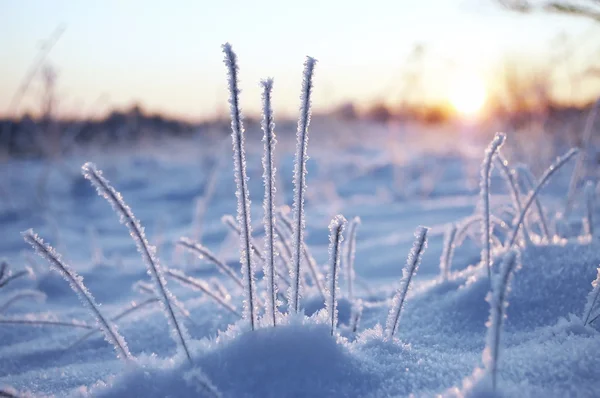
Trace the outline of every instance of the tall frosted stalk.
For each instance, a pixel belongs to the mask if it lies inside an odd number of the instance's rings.
[[[332,337],[336,328],[338,317],[338,308],[337,308],[339,292],[338,282],[341,254],[341,244],[343,240],[343,232],[347,221],[343,216],[339,215],[334,217],[329,225],[329,237],[330,241],[329,246],[329,263],[328,284],[329,294],[325,304],[330,322],[330,328]]]
[[[359,216],[353,218],[349,225],[348,232],[348,240],[346,244],[346,257],[345,262],[346,274],[346,278],[348,293],[348,300],[353,301],[354,291],[354,280],[355,274],[354,269],[354,265],[356,250],[356,236],[358,227],[361,221]]]
[[[300,116],[298,121],[297,136],[297,142],[294,171],[294,183],[293,218],[292,258],[291,281],[292,285],[289,290],[289,298],[290,312],[298,313],[300,307],[302,250],[304,239],[305,218],[304,213],[304,198],[306,187],[306,170],[308,135],[308,128],[310,123],[311,107],[311,96],[313,88],[313,79],[314,69],[316,62],[315,58],[307,57],[304,66],[300,112]]]
[[[275,181],[275,168],[273,160],[275,147],[277,141],[274,130],[274,121],[272,105],[272,99],[273,79],[268,79],[261,82],[263,90],[262,97],[263,113],[262,124],[264,146],[263,167],[263,175],[265,192],[264,197],[264,222],[265,234],[264,241],[265,245],[264,254],[265,258],[263,271],[267,289],[266,316],[273,327],[276,325],[276,304],[277,290],[275,282],[275,232],[274,199],[276,194]]]
[[[237,55],[233,52],[231,44],[227,43],[222,46],[225,55],[224,62],[227,68],[229,91],[229,98],[234,158],[235,179],[237,187],[236,194],[238,202],[237,207],[238,222],[242,232],[240,236],[240,257],[245,295],[243,317],[249,320],[251,329],[255,329],[256,318],[255,299],[256,293],[254,275],[254,262],[251,252],[251,242],[252,236],[250,212],[250,200],[248,186],[248,179],[246,169],[244,128],[239,100],[238,74]]]

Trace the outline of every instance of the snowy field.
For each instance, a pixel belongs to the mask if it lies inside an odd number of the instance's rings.
[[[10,160],[1,166],[0,253],[8,265],[4,279],[29,267],[32,275],[13,279],[0,288],[0,388],[9,396],[180,397],[379,397],[426,396],[591,397],[600,396],[600,320],[584,322],[586,305],[600,262],[600,245],[594,242],[583,219],[596,219],[592,195],[579,191],[568,223],[559,222],[576,159],[571,159],[554,174],[539,196],[548,237],[535,204],[524,219],[528,238],[519,233],[518,250],[499,347],[497,387],[494,393],[491,382],[490,334],[485,324],[490,317],[490,282],[482,260],[481,221],[471,216],[481,214],[480,169],[491,136],[482,136],[469,127],[434,132],[419,128],[340,123],[318,118],[311,124],[306,199],[306,246],[317,264],[316,273],[327,298],[329,223],[336,214],[362,219],[356,230],[355,280],[349,298],[347,239],[342,243],[337,325],[333,337],[324,298],[307,266],[303,265],[302,315],[287,315],[286,281],[275,278],[282,296],[276,328],[268,326],[264,306],[268,299],[261,258],[255,258],[260,321],[256,331],[249,331],[248,319],[240,319],[245,295],[236,282],[240,276],[240,238],[221,218],[237,213],[230,134],[226,130],[194,139],[141,143],[133,148],[81,150],[59,160]],[[195,278],[211,293],[195,290],[166,273],[167,287],[182,304],[174,310],[189,334],[190,364],[172,333],[145,265],[120,218],[81,174],[81,165],[92,160],[129,205],[156,249],[163,271]],[[114,320],[135,361],[122,361],[97,328],[96,321],[66,281],[25,243],[21,233],[32,227],[80,275],[106,318]],[[517,213],[506,179],[495,166],[491,172],[490,205],[494,228],[491,249],[494,277],[503,271],[501,264]],[[262,133],[258,127],[249,128],[246,140],[253,237],[257,250],[264,258]],[[426,247],[393,336],[389,338],[385,326],[418,225],[429,226]],[[276,206],[287,216],[293,203],[294,130],[278,130]],[[510,132],[501,152],[511,163],[527,162],[537,178],[568,146],[534,143],[528,152]],[[176,243],[183,236],[199,242],[235,272],[234,279]],[[453,223],[458,227],[452,253],[444,253],[444,238]],[[289,280],[287,253],[282,246],[276,269]],[[525,178],[518,179],[522,202],[530,191]],[[285,239],[291,239],[285,225],[277,223]],[[439,265],[449,265],[445,276]]]

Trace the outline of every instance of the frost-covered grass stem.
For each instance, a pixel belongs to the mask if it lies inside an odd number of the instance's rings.
[[[292,258],[291,281],[292,285],[290,289],[289,298],[290,312],[298,313],[300,302],[302,251],[305,224],[304,207],[304,198],[306,187],[306,164],[307,160],[308,128],[310,123],[311,109],[311,96],[313,88],[313,79],[314,69],[316,62],[315,58],[307,57],[304,66],[300,112],[297,131],[297,141],[294,170],[294,183],[293,218]]]
[[[265,257],[263,271],[267,289],[266,315],[273,327],[276,325],[276,314],[277,292],[275,281],[275,229],[274,200],[276,192],[275,183],[275,168],[273,159],[276,142],[276,138],[274,130],[274,121],[272,105],[272,99],[273,79],[265,79],[261,83],[263,89],[262,98],[262,123],[264,150],[263,162],[264,196],[264,223],[265,235],[264,239],[265,247],[264,251]]]
[[[511,249],[504,255],[499,275],[495,275],[492,291],[489,297],[490,307],[490,317],[487,325],[488,327],[486,345],[483,356],[483,361],[486,368],[492,379],[492,386],[495,391],[497,380],[497,367],[499,355],[500,343],[500,336],[504,319],[506,306],[506,296],[509,290],[509,285],[510,277],[517,263],[517,259],[518,253],[516,249]]]
[[[358,226],[360,225],[361,221],[360,217],[356,216],[352,220],[349,224],[348,233],[348,240],[346,244],[345,262],[346,274],[346,279],[348,294],[348,300],[353,301],[354,293],[354,279],[355,275],[354,268],[354,264],[356,252],[356,237]]]
[[[193,288],[202,292],[208,296],[214,301],[225,309],[231,312],[236,315],[241,317],[241,314],[221,297],[217,294],[215,294],[205,282],[199,279],[191,277],[187,275],[180,271],[172,269],[167,269],[166,274],[171,277],[183,284],[193,287]]]
[[[329,262],[328,285],[329,294],[327,298],[326,305],[327,310],[330,323],[330,330],[332,337],[336,328],[338,317],[338,308],[337,308],[339,292],[338,281],[341,256],[341,246],[343,239],[343,232],[347,221],[343,216],[339,215],[335,216],[329,225]]]
[[[495,155],[504,142],[506,137],[504,133],[496,133],[494,138],[486,149],[481,168],[480,192],[482,207],[482,212],[483,216],[481,225],[482,231],[482,249],[481,258],[482,264],[486,267],[489,279],[491,280],[491,236],[490,213],[490,192],[489,194],[491,172],[493,164],[492,161]]]
[[[403,275],[398,289],[392,301],[386,324],[386,335],[388,339],[392,339],[397,330],[402,309],[413,277],[417,270],[424,251],[427,245],[427,235],[429,228],[420,226],[416,230],[415,235],[415,239],[411,250],[408,255],[407,262],[403,270]]]
[[[596,319],[596,317],[590,321],[590,318],[598,302],[600,302],[600,266],[597,270],[597,275],[596,279],[592,283],[592,289],[588,295],[585,307],[584,308],[583,318],[584,326]]]
[[[509,243],[508,248],[510,248],[515,244],[521,224],[523,224],[524,219],[527,212],[542,188],[547,183],[554,173],[570,160],[572,157],[578,153],[578,148],[573,148],[564,155],[560,157],[547,169],[534,189],[528,197],[513,229]]]
[[[537,194],[533,203],[536,210],[543,235],[549,243],[552,237],[550,231],[544,210]],[[532,173],[530,169],[525,165],[518,166],[519,174],[523,177],[525,185],[525,189],[529,191],[533,189],[535,185],[535,178]],[[525,228],[525,218],[522,226]],[[522,211],[522,207],[519,211]]]
[[[210,250],[199,243],[193,241],[188,238],[182,236],[177,243],[179,245],[185,248],[194,252],[201,258],[205,258],[216,266],[218,270],[224,274],[229,277],[239,286],[243,288],[244,287],[243,282],[240,278],[238,274],[233,270],[223,261],[218,259],[215,254],[210,251]]]
[[[95,165],[91,163],[87,163],[81,168],[86,179],[88,179],[97,190],[98,194],[106,199],[111,205],[120,218],[120,222],[127,227],[147,268],[147,272],[151,277],[157,289],[163,308],[174,334],[174,339],[179,342],[185,353],[189,361],[192,362],[191,356],[187,346],[187,331],[184,325],[180,323],[175,314],[172,303],[177,301],[167,288],[166,283],[156,252],[156,248],[150,245],[145,235],[144,230],[130,208],[125,202],[120,193],[117,192],[103,176],[101,171],[97,170]]]
[[[448,228],[444,236],[444,244],[440,261],[440,270],[441,276],[444,281],[448,280],[449,275],[455,247],[455,241],[457,230],[456,224],[452,223]]]
[[[594,222],[595,200],[596,183],[589,181],[586,184],[584,192],[585,192],[586,210],[586,224],[587,232],[592,239],[594,238]]]
[[[31,245],[38,254],[49,262],[51,266],[63,276],[69,283],[71,287],[79,297],[82,302],[93,314],[105,336],[106,340],[113,345],[119,357],[124,360],[129,360],[133,359],[123,338],[119,333],[115,325],[111,323],[104,316],[96,303],[94,298],[84,285],[83,280],[70,266],[63,262],[59,254],[49,245],[44,242],[32,229],[23,232],[24,240]]]
[[[240,258],[245,295],[243,317],[249,320],[251,328],[254,331],[256,321],[255,298],[254,263],[251,252],[251,242],[252,236],[250,212],[250,201],[246,168],[244,136],[244,130],[239,100],[238,73],[237,57],[230,44],[226,43],[222,47],[225,55],[224,62],[227,68],[229,92],[229,98],[234,159],[234,171],[237,189],[236,194],[238,200],[237,209],[238,222],[241,228],[240,247]]]

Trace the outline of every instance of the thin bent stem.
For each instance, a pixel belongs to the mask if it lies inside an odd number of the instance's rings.
[[[89,180],[96,188],[99,195],[105,198],[111,205],[120,218],[121,223],[126,225],[135,243],[140,254],[146,265],[148,273],[154,282],[156,287],[168,320],[175,333],[174,337],[180,344],[184,351],[189,362],[193,362],[186,342],[187,332],[184,325],[180,323],[175,314],[172,303],[176,301],[176,299],[167,288],[165,279],[158,259],[156,256],[156,249],[149,244],[144,231],[140,223],[135,217],[130,207],[126,205],[120,193],[117,192],[103,176],[101,172],[97,170],[95,165],[91,163],[85,163],[82,169],[85,178]]]
[[[516,224],[514,227],[508,247],[511,248],[515,244],[520,227],[524,220],[526,214],[539,192],[557,170],[561,168],[567,161],[577,154],[578,150],[577,148],[573,148],[564,155],[556,160],[546,171],[538,183],[533,191],[529,196],[520,214]]]

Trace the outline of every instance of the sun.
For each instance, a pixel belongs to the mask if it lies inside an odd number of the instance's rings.
[[[484,82],[480,79],[474,76],[461,76],[454,80],[449,97],[450,102],[457,112],[466,116],[473,116],[479,113],[485,104],[486,98],[486,91]]]

